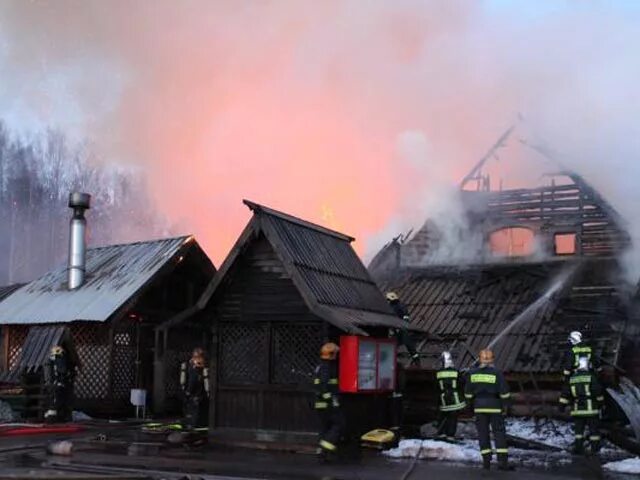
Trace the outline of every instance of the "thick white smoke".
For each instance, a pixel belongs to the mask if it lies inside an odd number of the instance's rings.
[[[108,2],[94,1],[23,2],[10,0],[0,3],[0,108],[22,123],[42,119],[80,129],[101,149],[100,156],[138,162],[146,167],[159,207],[174,219],[185,219],[219,263],[247,217],[238,199],[246,195],[320,222],[324,205],[331,207],[339,227],[368,243],[359,252],[373,254],[375,236],[390,238],[407,223],[419,228],[427,209],[437,215],[440,190],[455,185],[521,111],[532,135],[560,153],[563,161],[597,187],[629,221],[635,241],[640,239],[638,146],[640,141],[640,65],[635,47],[640,43],[640,10],[635,2],[587,2],[472,0],[433,1],[211,2],[205,0]],[[420,132],[428,146],[429,178],[417,179],[400,173],[420,175],[401,152],[405,132]],[[434,165],[445,173],[432,176]]]

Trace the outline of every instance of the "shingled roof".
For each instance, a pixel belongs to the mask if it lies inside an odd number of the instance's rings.
[[[351,246],[354,238],[255,203],[245,200],[245,204],[250,208],[254,215],[200,299],[197,308],[185,312],[171,322],[172,324],[191,315],[194,311],[205,307],[246,245],[259,234],[263,234],[274,250],[312,313],[346,332],[361,334],[367,334],[360,326],[402,327],[402,324],[389,307],[381,292]]]
[[[448,267],[408,270],[383,286],[396,291],[409,310],[412,324],[428,332],[433,337],[420,349],[430,355],[423,364],[428,368],[438,368],[439,354],[445,349],[453,349],[460,367],[470,366],[480,349],[484,348],[520,314],[542,296],[556,278],[573,262],[556,261],[536,264],[496,264],[462,267]],[[617,289],[605,277],[614,268],[613,261],[594,261],[582,262],[565,286],[548,302],[533,310],[527,320],[515,325],[494,347],[498,367],[508,372],[519,373],[556,373],[562,370],[562,355],[566,349],[568,333],[575,329],[583,331],[606,362],[616,363],[626,317]]]

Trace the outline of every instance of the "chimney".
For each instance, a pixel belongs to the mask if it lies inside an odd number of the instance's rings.
[[[79,288],[84,282],[85,275],[86,253],[86,220],[84,216],[85,210],[89,209],[91,196],[86,193],[74,192],[69,195],[68,206],[73,209],[73,215],[70,221],[68,272],[68,289],[73,290]]]

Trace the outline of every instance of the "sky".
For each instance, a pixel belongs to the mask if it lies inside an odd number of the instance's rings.
[[[605,194],[631,223],[634,238],[640,238],[637,215],[639,160],[640,64],[636,50],[640,42],[639,2],[462,0],[420,1],[273,1],[251,2],[191,0],[180,1],[6,0],[0,3],[0,116],[14,129],[27,134],[53,125],[79,141],[88,139],[99,161],[139,167],[145,170],[156,206],[182,231],[194,234],[219,265],[251,215],[240,200],[247,198],[354,235],[356,251],[366,259],[394,235],[420,225],[431,212],[447,212],[447,194],[506,128],[519,123],[512,147],[499,156],[505,166],[507,151],[514,163],[540,162],[530,150],[517,148],[519,138],[546,145]],[[539,180],[527,166],[499,177],[505,187]]]

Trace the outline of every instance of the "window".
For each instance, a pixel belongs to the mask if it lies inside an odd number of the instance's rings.
[[[554,251],[556,255],[574,255],[576,252],[576,233],[559,233],[554,235]]]
[[[489,243],[490,249],[493,254],[497,256],[515,257],[526,256],[533,254],[535,247],[535,237],[534,233],[531,229],[523,227],[508,227],[493,232],[490,236]]]

